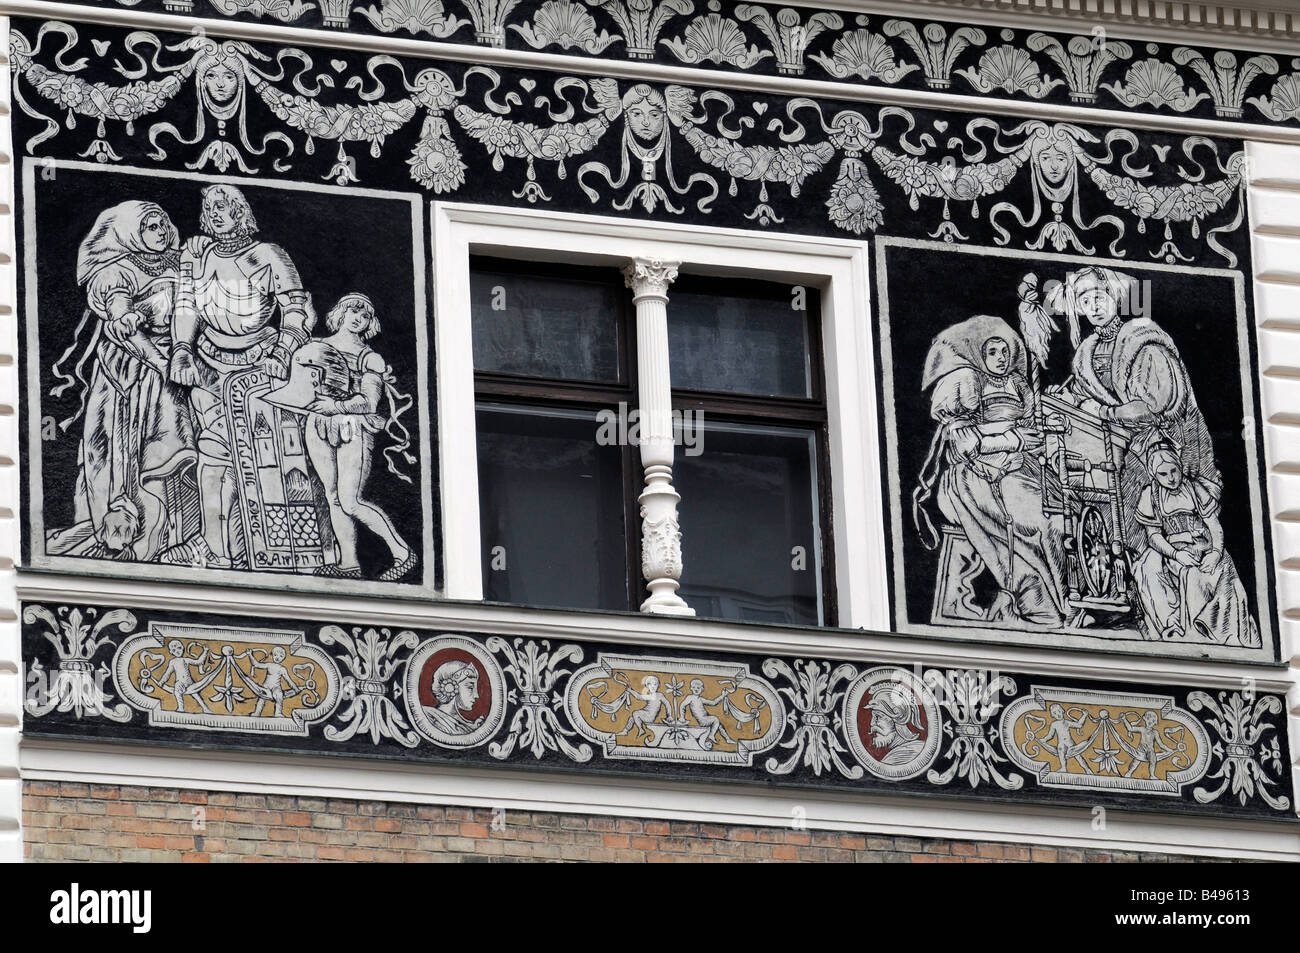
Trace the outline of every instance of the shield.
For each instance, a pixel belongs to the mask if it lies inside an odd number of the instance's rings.
[[[234,476],[244,546],[242,555],[235,551],[235,534],[231,528],[232,557],[256,571],[309,573],[325,564],[325,553],[332,545],[324,509],[324,492],[309,465],[303,434],[305,411],[291,409],[282,392],[276,402],[267,401],[277,383],[261,368],[251,368],[230,374],[224,381],[223,400],[231,437]]]

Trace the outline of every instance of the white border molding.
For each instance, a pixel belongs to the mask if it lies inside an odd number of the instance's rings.
[[[632,259],[650,257],[683,263],[680,270],[809,284],[823,289],[823,330],[837,595],[840,626],[881,630],[888,627],[888,594],[883,531],[863,533],[861,527],[883,527],[880,458],[870,449],[879,446],[871,326],[862,316],[870,314],[867,243],[856,240],[787,235],[516,208],[441,202],[433,204],[432,225],[436,282],[435,297],[440,465],[444,541],[445,591],[448,599],[482,599],[468,264],[470,252],[545,261],[575,261],[621,267]]]
[[[1053,807],[1032,804],[994,805],[976,800],[870,795],[857,791],[776,791],[762,785],[728,785],[657,781],[653,778],[615,779],[580,775],[407,764],[400,761],[358,764],[347,759],[214,751],[170,752],[97,742],[27,741],[22,751],[24,775],[33,779],[376,800],[553,813],[573,813],[692,821],[728,825],[788,826],[797,814],[811,828],[906,837],[996,841],[1036,845],[1279,861],[1300,861],[1300,832],[1294,823],[1232,821],[1109,810],[1103,830],[1094,829],[1095,816],[1089,806]]]
[[[1300,729],[1300,147],[1247,142],[1248,200],[1252,234],[1256,306],[1269,499],[1272,518],[1282,659],[1289,661],[1290,688],[1287,692],[1293,780],[1300,785],[1300,744],[1296,734]]]
[[[15,563],[19,550],[18,420],[16,415],[18,396],[15,235],[13,210],[14,180],[9,117],[10,86],[7,80],[0,91],[0,862],[15,862],[22,859],[21,819],[21,781],[19,775],[19,741],[21,729],[23,683],[19,631]],[[0,67],[8,77],[8,17],[0,17]]]

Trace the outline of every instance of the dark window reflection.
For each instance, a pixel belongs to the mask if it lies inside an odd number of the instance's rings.
[[[484,594],[487,600],[529,605],[624,610],[628,607],[622,464],[622,452],[618,446],[599,446],[595,439],[597,424],[593,413],[480,404],[477,411],[477,437]]]
[[[684,568],[680,593],[699,616],[770,623],[821,624],[820,540],[816,491],[816,442],[812,430],[733,424],[704,424],[700,456],[678,455],[674,468],[674,481],[683,498],[680,507]]]
[[[619,311],[626,293],[616,275],[592,268],[592,280],[518,272],[477,262],[471,265],[471,313],[475,370],[560,379],[616,383],[620,379],[618,355]]]
[[[809,315],[818,313],[819,300],[815,289],[758,281],[744,281],[684,276],[670,289],[669,320],[670,363],[674,388],[770,396],[807,397],[812,393],[810,376]]]

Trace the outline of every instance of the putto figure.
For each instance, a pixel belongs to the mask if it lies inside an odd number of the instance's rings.
[[[201,236],[188,240],[181,258],[182,294],[174,319],[175,348],[170,367],[171,380],[188,387],[197,420],[198,478],[203,531],[163,556],[165,562],[211,568],[230,568],[233,562],[228,526],[236,522],[241,484],[235,479],[230,396],[226,386],[232,374],[258,368],[277,379],[286,379],[293,352],[308,340],[316,319],[295,264],[280,246],[254,238],[258,228],[252,209],[240,189],[225,185],[212,185],[202,191]],[[192,298],[185,292],[192,284]]]

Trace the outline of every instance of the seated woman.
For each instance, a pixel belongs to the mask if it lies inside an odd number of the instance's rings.
[[[927,357],[921,386],[931,392],[931,416],[939,425],[919,485],[914,493],[914,519],[928,549],[939,542],[923,506],[936,488],[940,511],[952,523],[960,527],[1000,589],[986,615],[990,620],[1021,621],[1043,626],[1060,626],[1064,620],[1063,545],[1042,509],[1040,469],[1032,452],[1042,445],[1042,436],[1033,425],[1033,396],[1026,379],[1026,352],[1020,337],[1000,318],[981,314],[951,327],[935,337]]]
[[[1261,641],[1231,556],[1224,549],[1223,529],[1219,520],[1219,486],[1203,478],[1185,475],[1180,455],[1169,443],[1154,443],[1148,451],[1146,463],[1152,480],[1139,498],[1135,517],[1145,528],[1148,548],[1133,562],[1133,574],[1142,607],[1148,639],[1180,639],[1246,647],[1260,647]]]

